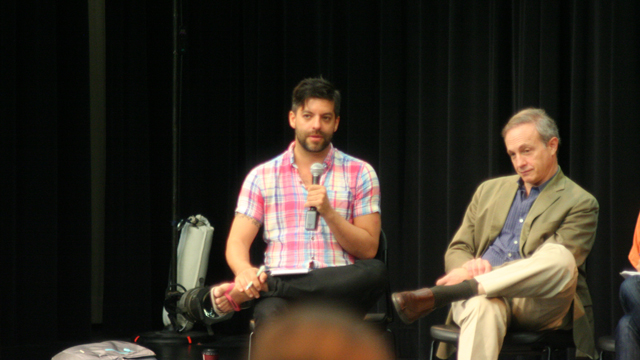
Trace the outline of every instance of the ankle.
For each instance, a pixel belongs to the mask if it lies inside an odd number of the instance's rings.
[[[474,279],[467,280],[455,285],[442,285],[431,288],[434,298],[434,305],[436,308],[444,306],[456,301],[465,300],[478,295],[479,283]]]

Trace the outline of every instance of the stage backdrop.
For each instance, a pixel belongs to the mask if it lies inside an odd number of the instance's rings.
[[[443,255],[479,182],[513,172],[499,133],[511,114],[525,107],[542,107],[558,122],[562,139],[559,158],[563,172],[598,198],[601,209],[596,243],[587,264],[598,336],[611,333],[621,313],[617,298],[621,270],[631,266],[626,259],[640,205],[640,122],[637,115],[640,82],[639,3],[635,1],[382,1],[183,1],[179,11],[185,32],[180,73],[180,215],[204,214],[215,226],[208,281],[214,283],[231,277],[223,252],[239,189],[246,173],[254,166],[281,153],[294,137],[287,121],[291,90],[302,78],[321,75],[334,82],[343,94],[341,125],[333,140],[335,147],[371,163],[380,177],[382,192],[382,224],[389,240],[389,267],[393,291],[429,286],[443,273]],[[3,325],[16,331],[1,341],[16,342],[35,332],[53,339],[74,340],[85,336],[90,324],[90,175],[87,72],[86,5],[44,5],[39,2],[3,2],[2,62],[3,140],[4,225],[2,260],[4,277],[3,308]],[[160,314],[168,270],[171,239],[172,1],[106,1],[106,175],[104,275],[104,329],[124,334],[160,328]],[[428,351],[429,325],[445,320],[445,309],[411,325],[392,323],[400,358],[425,358]],[[245,329],[241,318],[228,325]]]

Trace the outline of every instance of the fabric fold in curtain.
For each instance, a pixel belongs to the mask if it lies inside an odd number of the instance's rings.
[[[90,228],[91,224],[90,207],[89,113],[88,72],[87,4],[57,4],[46,2],[4,1],[0,12],[1,70],[0,92],[2,99],[1,118],[2,217],[1,253],[2,273],[2,309],[1,322],[4,328],[1,346],[87,339],[90,333]]]

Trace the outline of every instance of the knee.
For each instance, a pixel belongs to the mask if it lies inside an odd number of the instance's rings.
[[[573,255],[565,246],[557,244],[549,244],[550,248],[550,251],[548,251],[543,255],[548,258],[548,262],[557,272],[557,276],[560,278],[570,278],[577,277],[577,266]]]
[[[636,276],[631,276],[624,280],[620,287],[619,295],[621,302],[626,303],[630,302],[633,299],[637,297],[640,292],[640,278]]]
[[[362,260],[355,263],[360,264],[360,268],[362,272],[363,277],[370,280],[373,284],[385,284],[389,281],[388,278],[388,273],[386,265],[382,261],[375,259],[370,259],[366,260]]]
[[[387,269],[386,264],[379,260],[373,259],[373,265],[371,269],[372,273],[373,276],[377,279],[382,282],[384,282],[388,281],[388,273]]]

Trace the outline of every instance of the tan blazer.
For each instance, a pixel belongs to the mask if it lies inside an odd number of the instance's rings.
[[[576,294],[574,301],[574,340],[578,349],[588,355],[597,357],[593,335],[593,322],[592,303],[586,281],[586,261],[595,240],[599,204],[594,197],[563,174],[560,168],[557,173],[539,195],[529,212],[522,229],[520,240],[520,255],[524,258],[528,258],[546,241],[562,244],[574,255],[579,272]],[[445,272],[461,267],[466,261],[482,255],[496,238],[504,225],[518,186],[518,174],[489,180],[479,186],[466,212],[461,226],[453,238],[445,255]]]

